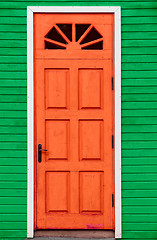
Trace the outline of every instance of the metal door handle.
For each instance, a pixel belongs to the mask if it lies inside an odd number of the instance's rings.
[[[42,160],[42,151],[49,151],[46,149],[42,149],[42,144],[38,144],[38,162],[41,162]]]
[[[49,151],[46,149],[39,149],[39,151]]]

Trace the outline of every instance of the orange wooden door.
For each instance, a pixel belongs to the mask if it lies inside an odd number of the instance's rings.
[[[36,152],[38,144],[42,144],[42,148],[48,150],[41,153],[42,160],[38,163],[38,154],[37,152],[36,165],[36,229],[113,229],[113,208],[112,204],[113,184],[113,152],[112,145],[113,123],[113,89],[112,91],[113,63],[112,58],[101,59],[101,51],[97,58],[91,57],[90,54],[95,54],[94,52],[88,54],[89,49],[84,52],[87,56],[83,55],[77,44],[71,44],[67,49],[57,50],[40,50],[36,51],[35,66],[35,134]],[[56,44],[51,38],[50,43]],[[64,52],[63,51],[67,52],[67,58]],[[63,35],[64,39],[67,38]]]

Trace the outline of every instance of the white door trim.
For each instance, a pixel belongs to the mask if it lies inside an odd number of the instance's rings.
[[[34,72],[33,65],[33,13],[54,13],[58,12],[71,13],[92,13],[96,12],[107,13],[114,13],[115,19],[114,25],[115,29],[114,48],[115,78],[115,238],[121,238],[122,227],[121,226],[121,14],[119,6],[114,7],[92,6],[72,6],[68,7],[56,6],[28,6],[27,9],[27,162],[27,214],[27,238],[33,238],[34,234],[34,80],[33,76]]]

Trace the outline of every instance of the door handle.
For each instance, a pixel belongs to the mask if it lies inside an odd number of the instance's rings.
[[[45,149],[42,149],[42,144],[38,144],[38,162],[41,162],[42,160],[42,151],[46,151],[45,152],[49,150]]]

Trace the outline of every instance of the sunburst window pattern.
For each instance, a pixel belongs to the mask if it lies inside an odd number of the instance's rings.
[[[67,49],[73,41],[77,44],[75,46],[83,50],[102,50],[103,48],[103,38],[102,36],[94,26],[90,24],[55,24],[47,34],[46,33],[45,40],[45,49]]]

